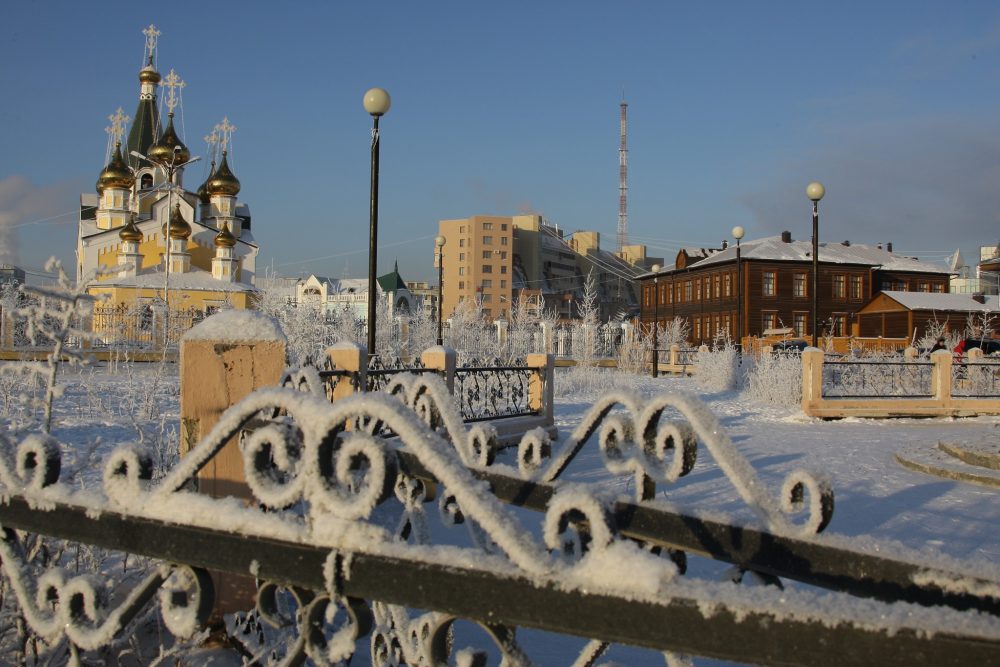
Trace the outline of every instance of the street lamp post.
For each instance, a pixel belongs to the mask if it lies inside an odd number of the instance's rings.
[[[443,346],[442,323],[443,295],[443,248],[446,242],[446,238],[440,235],[435,238],[435,243],[437,251],[439,287],[437,318],[437,346]]]
[[[652,377],[658,377],[658,304],[659,299],[658,288],[659,273],[661,269],[660,264],[655,264],[650,268],[654,274],[654,287],[653,300],[654,306],[653,331]]]
[[[818,346],[818,267],[818,251],[819,247],[818,236],[818,225],[819,221],[818,204],[825,194],[825,188],[820,182],[815,181],[808,184],[806,191],[807,196],[812,202],[812,278],[811,282],[812,318],[812,347]]]
[[[379,118],[389,110],[391,102],[390,96],[384,89],[375,87],[368,90],[363,97],[364,108],[373,118],[373,124],[371,144],[370,228],[369,247],[369,275],[367,341],[369,359],[375,354],[376,338],[377,262],[378,181],[379,171]]]
[[[742,293],[741,254],[741,249],[740,242],[745,233],[743,226],[735,226],[732,230],[732,234],[736,241],[736,266],[737,270],[736,283],[737,306],[736,311],[736,335],[737,337],[736,346],[738,354],[742,357],[743,319]]]

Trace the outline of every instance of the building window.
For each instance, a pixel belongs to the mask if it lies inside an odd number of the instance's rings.
[[[807,313],[801,312],[795,312],[793,315],[793,327],[797,336],[802,337],[806,336],[807,317]]]
[[[694,301],[701,301],[702,297],[702,280],[697,277],[694,281]]]
[[[727,334],[732,338],[735,334],[732,327],[731,313],[724,313],[722,317],[723,319],[723,328]]]
[[[845,336],[847,317],[847,313],[832,313],[832,336],[842,337]]]
[[[684,296],[683,301],[688,302],[692,300],[693,289],[692,280],[687,280],[684,285]]]
[[[836,299],[844,299],[846,296],[846,280],[845,276],[841,274],[833,275],[832,286],[832,297]]]
[[[508,267],[505,265],[501,265],[500,269],[500,273],[503,274],[507,274],[508,271],[507,270]]]
[[[464,253],[460,253],[459,256],[459,260],[461,261],[465,261],[466,257],[466,254]]]
[[[465,267],[461,267],[460,265],[458,272],[460,276],[464,276],[465,274]]]
[[[793,275],[793,296],[799,298],[803,298],[807,296],[807,274],[803,273],[797,273]]]
[[[944,285],[941,283],[936,283],[932,284],[932,291],[936,293],[943,293],[944,291]]]
[[[776,329],[778,325],[777,311],[762,311],[762,332],[771,329]]]
[[[508,237],[504,236],[500,238],[500,243],[503,247],[508,245]]]
[[[917,285],[917,291],[922,292],[930,292],[930,284],[926,282],[919,282]]]
[[[503,278],[500,282],[500,286],[502,289],[507,287],[507,281],[504,279]]]
[[[713,298],[717,299],[721,297],[722,293],[721,287],[722,281],[722,276],[718,274],[713,276]]]
[[[774,271],[764,271],[762,278],[762,292],[763,296],[776,296],[776,276]]]
[[[486,279],[482,280],[482,288],[492,288],[492,280],[490,279]]]
[[[732,296],[732,274],[728,273],[723,276],[723,296],[727,298]]]
[[[663,289],[665,296],[665,303],[669,304],[672,302],[673,290],[673,286],[670,284],[664,284],[662,289]]]
[[[509,226],[505,223],[501,223],[501,231],[507,231],[508,227]]]
[[[492,245],[493,241],[493,237],[490,235],[483,235],[482,240],[484,245]]]
[[[466,239],[465,238],[461,238],[460,240],[459,238],[459,247],[465,247],[466,243]]]
[[[492,295],[488,293],[484,293],[486,294],[482,294],[482,302],[484,303],[488,303],[492,301]]]
[[[851,276],[850,280],[851,292],[851,300],[861,300],[862,296],[863,280],[862,276]]]
[[[508,255],[508,252],[506,251],[499,251],[500,257],[502,260],[506,260]]]
[[[488,317],[491,316],[491,309],[489,308],[484,308],[483,310],[483,314]]]
[[[482,226],[483,230],[492,230],[493,228],[493,223],[491,222],[484,222]]]
[[[488,273],[492,273],[492,265],[485,264],[487,265],[482,265],[481,270],[481,272],[485,274]]]
[[[701,319],[699,316],[695,316],[692,318],[693,322],[693,337],[695,341],[700,341],[702,337],[701,323]]]
[[[493,254],[492,251],[487,250],[482,252],[482,259],[487,260],[491,259]]]
[[[465,282],[463,281],[459,281],[458,285],[458,289],[460,290],[464,290],[465,288]]]

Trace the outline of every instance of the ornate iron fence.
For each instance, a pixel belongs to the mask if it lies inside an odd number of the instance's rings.
[[[538,370],[525,365],[502,366],[497,359],[491,364],[471,360],[470,365],[456,369],[454,379],[455,390],[454,394],[458,402],[463,419],[468,422],[481,421],[507,417],[533,415],[538,413],[529,405],[529,388],[532,377]]]
[[[680,348],[677,352],[677,363],[680,365],[695,365],[697,361],[698,348]],[[660,355],[660,360],[664,359],[664,352],[667,354],[666,358],[669,358],[669,350],[665,351],[661,350]]]
[[[150,614],[177,637],[191,637],[205,624],[218,597],[207,570],[241,575],[257,582],[256,609],[239,622],[252,661],[294,666],[310,659],[323,666],[364,656],[374,665],[484,664],[490,651],[510,665],[529,665],[532,646],[518,642],[517,626],[584,637],[566,664],[592,665],[616,642],[676,654],[694,654],[755,663],[819,666],[848,664],[931,665],[994,664],[1000,654],[1000,581],[978,578],[959,563],[936,564],[847,547],[845,539],[817,537],[833,516],[833,491],[804,470],[791,473],[775,498],[705,406],[693,397],[672,394],[639,405],[628,394],[602,397],[558,449],[537,433],[527,434],[517,449],[517,465],[494,465],[488,429],[462,426],[439,377],[415,378],[395,397],[363,393],[331,404],[316,396],[284,389],[261,390],[230,409],[180,463],[153,480],[152,460],[132,446],[109,456],[100,489],[77,490],[59,482],[60,448],[50,439],[30,436],[1,459],[0,564],[28,625],[44,641],[42,658],[98,661],[102,650]],[[77,577],[57,568],[35,575],[16,529],[156,558],[141,583],[112,602],[102,595],[118,577],[116,568]],[[680,512],[656,500],[657,489],[691,472],[706,453],[760,518],[756,529]],[[234,436],[257,423],[239,450],[253,503],[210,498],[187,490]],[[587,445],[598,448],[609,472],[633,478],[635,497],[609,500],[600,484],[559,485],[558,479]],[[693,579],[686,572],[686,551],[737,564],[729,580]],[[399,438],[389,442],[352,424],[386,423]],[[539,528],[507,502],[542,511]],[[454,632],[462,618],[483,630],[474,638]],[[786,585],[783,576],[837,591],[827,593]],[[734,587],[750,573],[770,586]],[[469,530],[430,531],[430,521]]]
[[[855,398],[924,397],[933,397],[931,384],[933,364],[929,362],[915,361],[828,361],[823,364],[822,397]]]
[[[993,361],[980,360],[952,364],[952,395],[957,397],[972,398],[993,398],[1000,397],[1000,361]]]

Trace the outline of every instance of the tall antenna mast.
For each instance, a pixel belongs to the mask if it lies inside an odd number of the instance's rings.
[[[624,100],[624,92],[623,99],[620,105],[620,141],[619,160],[620,174],[619,197],[619,209],[617,233],[617,252],[621,254],[624,246],[628,244],[627,233],[627,116],[627,104]]]

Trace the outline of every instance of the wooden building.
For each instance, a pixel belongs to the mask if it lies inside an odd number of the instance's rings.
[[[947,331],[965,332],[969,318],[977,318],[976,325],[982,325],[983,321],[1000,314],[1000,297],[993,295],[959,294],[930,294],[894,291],[886,291],[877,295],[868,303],[860,309],[857,315],[860,337],[903,338],[922,338],[928,325],[933,322],[941,323]],[[995,327],[988,327],[990,331],[980,332],[981,337],[990,338],[995,334]]]
[[[691,324],[693,344],[710,342],[718,330],[726,331],[734,340],[737,334],[737,317],[741,317],[743,336],[759,336],[766,329],[791,326],[800,337],[812,336],[812,249],[810,241],[794,241],[787,231],[781,235],[742,243],[740,249],[740,279],[737,283],[737,247],[731,245],[721,249],[681,249],[673,268],[640,276],[642,291],[641,321],[648,327],[655,319],[663,324],[676,317],[687,318]],[[891,243],[885,247],[845,243],[821,243],[819,253],[818,295],[820,334],[827,332],[840,336],[854,334],[856,313],[876,294],[885,290],[943,293],[948,291],[949,273],[947,268],[892,253]],[[737,296],[742,295],[741,313],[737,313]]]

